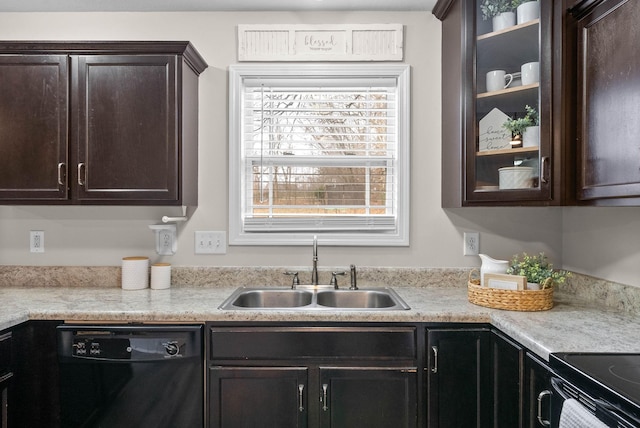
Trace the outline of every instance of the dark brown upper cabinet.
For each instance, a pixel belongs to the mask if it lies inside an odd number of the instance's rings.
[[[56,204],[197,205],[198,97],[198,76],[208,66],[189,42],[0,42],[0,187],[0,204]]]
[[[569,30],[575,35],[577,67],[577,126],[578,198],[581,203],[596,205],[640,205],[640,109],[640,25],[640,2],[619,0],[589,1],[578,2],[571,10],[574,20]]]
[[[541,205],[562,205],[570,198],[574,172],[567,160],[572,158],[571,145],[564,143],[570,129],[567,123],[570,88],[564,81],[563,66],[567,59],[563,30],[566,8],[562,1],[539,1],[539,18],[524,21],[495,31],[491,19],[483,19],[480,0],[439,0],[432,11],[442,22],[442,207],[449,208],[466,206]],[[508,117],[521,118],[525,116],[527,106],[534,107],[539,116],[539,139],[532,144],[519,142],[502,125]],[[510,75],[499,87],[487,87],[487,73],[501,69]],[[521,74],[523,65],[528,63],[539,63],[539,78],[531,80]]]

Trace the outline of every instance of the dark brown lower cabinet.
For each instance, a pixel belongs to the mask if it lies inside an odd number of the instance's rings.
[[[523,397],[524,405],[525,422],[524,427],[531,428],[549,427],[550,415],[549,403],[550,397],[548,392],[551,391],[551,371],[546,362],[527,352],[524,365],[525,377],[525,389]]]
[[[56,328],[60,321],[29,321],[11,329],[12,337],[12,370],[14,374],[8,390],[8,405],[7,412],[8,428],[16,428],[39,427],[56,428],[61,426],[60,413],[59,374],[57,358]]]
[[[523,394],[524,388],[523,369],[525,350],[526,349],[495,329],[491,334],[492,355],[493,399],[493,428],[510,428],[523,426]]]
[[[225,367],[215,366],[209,368],[209,398],[210,428],[257,427],[300,428],[307,426],[309,400],[308,393],[308,370],[304,367]]]
[[[427,416],[429,428],[491,427],[492,415],[491,409],[492,396],[490,330],[482,328],[447,329],[427,329],[427,336]]]
[[[313,325],[245,326],[210,326],[208,362],[208,428],[243,428],[266,427],[291,428],[307,427],[312,428],[419,428],[418,392],[421,381],[418,373],[417,326],[405,325],[341,325]]]
[[[406,428],[417,426],[417,401],[416,397],[417,379],[417,367],[400,368],[388,367],[320,367],[320,428],[350,428],[354,427],[383,428],[393,427]]]
[[[309,427],[344,428],[360,427],[375,428],[402,428],[417,427],[417,403],[416,399],[417,377],[417,368],[361,367],[234,367],[212,366],[209,371],[210,405],[209,428],[239,428],[262,427],[295,428]]]

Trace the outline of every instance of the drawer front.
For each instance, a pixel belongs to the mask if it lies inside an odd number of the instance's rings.
[[[210,331],[210,348],[209,359],[217,360],[224,359],[255,359],[334,358],[373,359],[377,360],[394,359],[416,359],[416,329],[412,327],[212,327]]]

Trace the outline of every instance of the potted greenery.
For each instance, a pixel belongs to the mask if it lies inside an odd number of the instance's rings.
[[[527,289],[532,290],[549,288],[556,284],[564,283],[567,277],[571,275],[568,271],[553,269],[553,265],[549,263],[544,253],[533,256],[526,253],[522,253],[513,257],[507,270],[507,274],[523,276],[527,278]]]
[[[514,12],[514,8],[511,0],[483,0],[480,6],[482,14],[484,20],[492,19],[493,31],[498,31],[516,24],[516,16]]]
[[[511,132],[514,139],[522,141],[523,147],[531,147],[539,145],[539,115],[536,109],[527,105],[525,106],[526,113],[523,117],[514,119],[515,118],[509,118],[503,125],[504,128]]]

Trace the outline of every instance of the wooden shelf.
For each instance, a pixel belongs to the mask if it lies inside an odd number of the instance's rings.
[[[506,28],[502,30],[483,34],[477,37],[477,41],[480,42],[484,40],[502,36],[508,34],[510,38],[514,32],[526,31],[530,29],[535,26],[539,25],[540,21],[539,18],[527,22]]]
[[[516,113],[517,112],[524,113],[526,104],[539,108],[538,104],[539,94],[539,82],[534,84],[512,88],[503,89],[503,90],[481,93],[477,95],[476,108],[476,113],[479,119],[496,107],[506,114]]]
[[[477,95],[477,99],[484,99],[492,97],[495,97],[517,93],[539,88],[539,83],[533,83],[533,84],[508,88],[496,91],[486,92],[480,93]]]
[[[480,151],[475,154],[479,157],[496,156],[512,155],[525,154],[536,154],[540,148],[536,147],[520,147],[518,148],[513,148],[496,150],[492,150]]]

